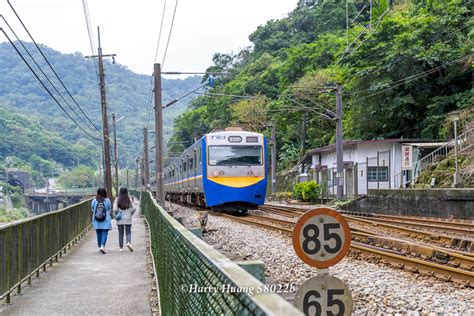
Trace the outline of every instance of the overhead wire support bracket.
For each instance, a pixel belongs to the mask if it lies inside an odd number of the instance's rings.
[[[248,99],[258,99],[258,97],[257,96],[241,95],[227,94],[217,93],[199,92],[195,92],[193,93],[202,95],[211,96],[219,96],[226,97],[226,96],[230,97]]]

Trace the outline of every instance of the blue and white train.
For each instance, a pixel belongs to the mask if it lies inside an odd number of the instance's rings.
[[[218,211],[233,212],[238,211],[245,212],[251,209],[255,209],[260,205],[264,204],[267,182],[266,139],[264,135],[252,132],[246,132],[239,128],[228,128],[222,131],[218,131],[207,134],[183,152],[180,157],[174,159],[165,169],[165,192],[167,200],[205,207]]]

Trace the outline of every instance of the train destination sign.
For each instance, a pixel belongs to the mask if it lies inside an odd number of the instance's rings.
[[[347,315],[351,315],[353,306],[352,297],[350,290],[342,281],[335,277],[328,274],[321,274],[307,280],[299,289],[296,294],[294,305],[306,315],[316,316],[325,315],[336,315],[340,316]]]
[[[306,263],[316,268],[323,269],[333,265],[343,259],[350,247],[351,236],[349,227],[343,216],[334,210],[329,208],[317,208],[306,213],[300,217],[293,230],[293,246],[297,255]]]

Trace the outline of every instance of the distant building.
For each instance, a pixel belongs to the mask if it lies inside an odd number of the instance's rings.
[[[410,170],[413,164],[436,149],[446,144],[446,142],[437,141],[394,139],[384,140],[351,140],[343,142],[343,152],[344,170],[343,174],[344,188],[344,196],[350,198],[367,194],[368,189],[379,189],[398,188],[410,181],[413,175],[418,170]],[[336,194],[336,146],[334,144],[309,150],[293,171],[300,173],[298,181],[313,180],[320,184],[327,185],[329,197]]]

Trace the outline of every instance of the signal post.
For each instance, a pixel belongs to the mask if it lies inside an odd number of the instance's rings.
[[[337,263],[344,258],[350,248],[351,236],[350,229],[346,221],[341,214],[330,208],[317,208],[306,213],[298,220],[293,231],[293,246],[298,257],[307,264],[318,269],[318,274],[302,284],[296,294],[294,305],[306,315],[351,315],[353,306],[351,293],[347,286],[339,279],[329,274],[327,268]]]

